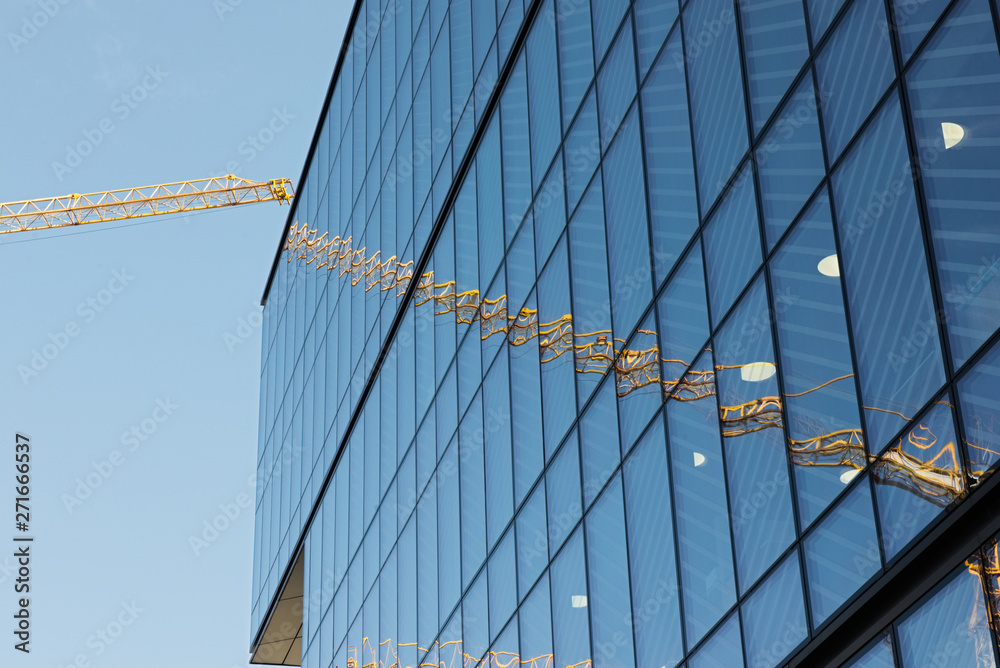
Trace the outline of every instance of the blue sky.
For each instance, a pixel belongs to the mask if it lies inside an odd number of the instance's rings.
[[[252,495],[257,443],[260,355],[259,301],[288,209],[265,204],[193,215],[70,230],[0,235],[0,314],[0,509],[0,588],[0,665],[40,667],[243,667],[248,658],[253,532],[252,509],[238,505]],[[300,0],[283,4],[235,0],[7,0],[0,5],[0,85],[4,91],[0,130],[0,202],[202,178],[234,171],[247,179],[299,178],[349,15],[349,0]],[[16,431],[32,438],[31,531],[31,654],[14,651],[13,610],[14,464]],[[227,510],[235,519],[197,554],[189,541]],[[37,374],[24,373],[47,345],[50,358]],[[69,155],[81,143],[94,145],[87,155]],[[274,138],[254,148],[248,137]]]

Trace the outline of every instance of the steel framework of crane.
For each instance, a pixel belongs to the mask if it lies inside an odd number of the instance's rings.
[[[276,179],[258,183],[231,175],[226,176],[86,194],[78,194],[0,204],[0,234],[66,227],[102,222],[109,222],[167,214],[182,213],[270,201],[289,204],[294,196],[293,184],[287,179]]]

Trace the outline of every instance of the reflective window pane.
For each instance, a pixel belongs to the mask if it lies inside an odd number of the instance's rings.
[[[875,481],[876,496],[881,524],[882,543],[887,561],[891,559],[910,543],[912,539],[938,518],[950,504],[961,497],[965,491],[964,475],[948,395],[944,395],[918,420],[916,426],[907,432],[872,464],[872,475]]]
[[[583,480],[584,508],[589,507],[618,466],[621,456],[619,443],[618,414],[613,375],[607,376],[593,400],[580,420],[579,431]]]
[[[619,33],[598,75],[597,80],[602,146],[605,150],[611,144],[636,93],[635,54],[633,44],[631,20],[627,19],[622,29]]]
[[[804,554],[813,624],[818,627],[866,582],[879,571],[881,566],[869,481],[863,479],[851,491],[804,542]]]
[[[1000,195],[993,186],[1000,167],[996,146],[1000,139],[1000,130],[995,121],[1000,112],[1000,88],[983,82],[1000,80],[1000,60],[988,2],[984,0],[966,0],[959,2],[906,75],[914,131],[920,151],[922,180],[926,199],[952,354],[957,367],[965,363],[1000,325],[1000,281],[995,280],[1000,270],[1000,233],[995,226]],[[923,19],[934,20],[942,2],[926,3],[909,19],[919,25]]]
[[[798,556],[796,551],[784,561],[743,604],[743,615],[748,665],[763,668],[769,668],[780,665],[808,636]]]
[[[867,650],[858,657],[846,665],[852,668],[895,668],[891,635],[888,634],[878,640]]]
[[[664,390],[668,392],[701,351],[709,335],[709,321],[701,247],[700,243],[695,243],[662,294],[657,305],[661,356],[663,367]]]
[[[556,16],[558,31],[559,56],[563,127],[568,127],[586,91],[594,76],[594,59],[591,29],[591,13],[589,0],[556,0]]]
[[[567,543],[565,548],[553,562],[550,571],[554,664],[568,666],[590,660],[589,603],[587,585],[583,530],[582,526]]]
[[[870,447],[877,452],[939,388],[944,379],[940,346],[923,245],[898,101],[894,95],[884,106],[862,138],[832,178],[842,256],[840,265],[846,281]]]
[[[546,473],[546,498],[548,513],[548,523],[549,553],[554,555],[582,515],[581,498],[579,446],[575,429],[552,462]]]
[[[830,161],[838,157],[893,78],[893,61],[886,26],[884,4],[876,2],[854,2],[819,56],[816,64],[819,89],[823,92],[824,122]]]
[[[943,10],[948,4],[947,0],[892,0],[893,7],[892,14],[893,22],[892,27],[897,36],[904,61],[908,60]],[[984,1],[983,8],[989,11]]]
[[[929,659],[948,666],[975,666],[979,668],[992,668],[995,664],[993,644],[979,576],[963,566],[952,576],[947,584],[898,625],[901,664],[905,668],[924,666]]]
[[[978,478],[983,476],[1000,458],[1000,398],[997,391],[1000,386],[1000,344],[994,344],[993,348],[972,369],[958,384],[958,392],[961,403],[967,455],[971,468],[970,474]]]
[[[689,668],[730,668],[744,665],[744,659],[739,617],[738,613],[733,613],[715,632],[711,638],[693,655],[688,663]]]

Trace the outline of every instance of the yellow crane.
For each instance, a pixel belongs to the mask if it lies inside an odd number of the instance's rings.
[[[78,194],[0,204],[0,234],[66,227],[102,222],[110,222],[159,215],[189,212],[270,201],[289,204],[294,196],[293,184],[287,179],[275,179],[263,182],[250,181],[231,175],[226,176],[86,194]]]

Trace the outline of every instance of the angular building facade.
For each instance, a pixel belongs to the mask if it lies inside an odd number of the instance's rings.
[[[559,667],[996,666],[998,646],[1000,476],[992,476],[1000,456],[1000,17],[994,0],[358,0],[265,296],[252,618],[254,662],[325,668],[437,665]]]

